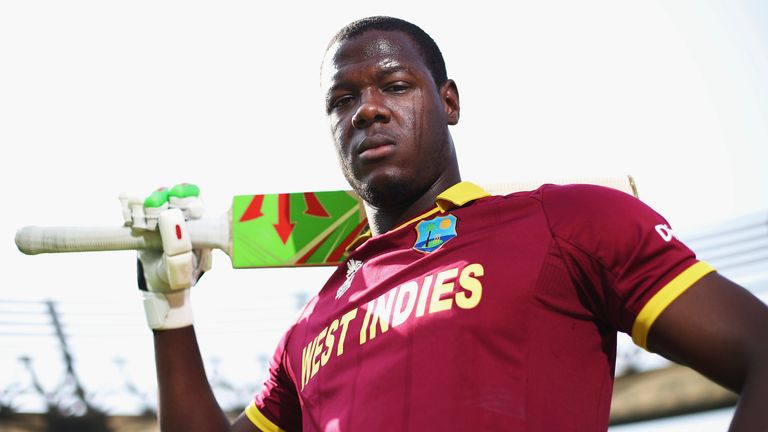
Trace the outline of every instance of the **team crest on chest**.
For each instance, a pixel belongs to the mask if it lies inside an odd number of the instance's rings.
[[[351,285],[353,279],[355,274],[362,266],[362,261],[352,259],[347,260],[347,266],[346,279],[338,289],[335,298],[337,300],[348,290]]]
[[[416,226],[417,236],[413,249],[427,253],[433,252],[458,235],[456,230],[457,220],[455,216],[449,214],[445,216],[439,216],[432,219],[419,222]]]

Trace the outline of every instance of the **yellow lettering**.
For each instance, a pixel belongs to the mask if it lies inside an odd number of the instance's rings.
[[[376,304],[375,311],[373,315],[370,327],[369,339],[373,340],[376,336],[377,321],[378,321],[382,334],[389,330],[390,317],[396,294],[395,289],[393,289],[382,295],[376,299]]]
[[[327,332],[328,328],[326,326],[316,338],[314,344],[314,348],[312,356],[312,371],[310,377],[311,378],[315,376],[320,367],[320,365],[317,358],[320,354],[322,347],[322,342]]]
[[[360,330],[360,344],[362,345],[367,341],[366,336],[368,324],[370,320],[370,317],[373,312],[375,303],[375,299],[368,302],[366,309],[366,314],[365,314],[363,323]]]
[[[431,287],[434,276],[432,275],[427,275],[424,280],[422,284],[421,289],[419,293],[419,297],[415,316],[420,317],[424,315],[426,307],[426,303],[428,298],[428,294]]]
[[[457,306],[464,309],[472,309],[478,305],[482,296],[482,284],[477,278],[484,276],[484,269],[482,265],[478,263],[474,263],[467,266],[462,270],[459,279],[459,284],[465,291],[456,294],[455,299]]]
[[[315,339],[308,344],[302,351],[302,390],[305,384],[309,381],[311,371],[312,357],[312,353],[314,350]]]
[[[418,284],[414,281],[410,281],[400,286],[396,297],[394,310],[391,323],[393,328],[398,326],[404,322],[410,315],[413,310],[416,300],[416,296],[418,289]],[[407,298],[407,302],[403,308],[404,304],[406,298]]]
[[[433,313],[448,310],[453,306],[453,298],[440,298],[444,295],[453,291],[454,283],[452,279],[455,279],[458,274],[458,268],[452,268],[438,273],[435,282],[430,302],[429,313]]]
[[[339,323],[338,318],[331,323],[328,329],[328,332],[325,341],[326,350],[322,352],[321,357],[321,366],[325,366],[329,359],[332,351],[335,340],[333,333],[338,327]]]
[[[342,316],[340,326],[341,324],[341,330],[339,336],[339,340],[337,350],[337,356],[341,356],[343,353],[343,349],[346,333],[348,329],[348,325],[351,320],[355,318],[357,313],[357,309],[353,309],[348,312]]]
[[[302,351],[302,372],[301,385],[302,391],[305,386],[317,373],[321,367],[325,366],[330,359],[336,339],[334,332],[340,328],[342,328],[338,335],[338,341],[337,356],[343,354],[343,346],[350,321],[356,317],[357,309],[353,309],[344,314],[341,319],[336,319],[327,327],[322,330]]]

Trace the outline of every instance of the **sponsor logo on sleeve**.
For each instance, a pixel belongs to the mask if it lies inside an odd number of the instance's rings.
[[[656,233],[657,232],[665,242],[670,242],[673,238],[677,238],[676,233],[666,224],[659,224],[655,226]]]

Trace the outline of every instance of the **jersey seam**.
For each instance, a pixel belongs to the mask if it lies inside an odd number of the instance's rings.
[[[529,198],[536,200],[538,202],[547,225],[548,230],[552,238],[554,244],[560,254],[559,258],[572,280],[579,280],[574,277],[572,268],[566,260],[566,254],[561,242],[568,245],[582,253],[599,264],[615,281],[617,277],[601,260],[572,242],[556,234],[555,230],[553,229],[551,220],[544,205],[544,190],[541,190],[540,198],[529,195]],[[601,398],[607,383],[613,384],[613,379],[604,379],[600,386],[601,390],[600,392]],[[594,420],[600,417],[599,406],[592,414]],[[587,308],[597,317],[599,314],[590,307]],[[623,296],[618,296],[621,301],[624,301]],[[609,323],[610,327],[615,325]]]
[[[285,373],[294,389],[297,400],[299,414],[302,410],[302,401],[301,403],[302,395],[296,384],[296,381],[289,363],[290,359],[288,355],[288,346],[295,332],[298,323],[298,319],[287,332],[283,346],[283,351],[281,357],[281,367],[285,368]],[[299,316],[300,318],[309,306],[311,301],[305,304]]]
[[[531,196],[529,198],[536,200],[539,204],[549,232],[555,247],[558,251],[560,256],[558,258],[561,262],[573,281],[579,280],[573,273],[572,268],[566,260],[566,254],[561,242],[566,244],[583,253],[591,259],[595,260],[602,268],[606,269],[609,275],[615,279],[616,277],[601,261],[566,239],[557,235],[554,230],[549,216],[545,208],[543,200],[543,192],[542,190],[541,199]],[[601,321],[605,318],[599,318],[600,314],[591,307],[587,307],[595,318]],[[593,421],[599,417],[600,412],[599,405],[592,414]],[[606,379],[600,384],[600,397],[603,397],[603,392],[606,385]],[[526,395],[529,382],[528,384],[527,380],[528,376],[526,373]],[[528,408],[528,399],[526,396],[526,411]],[[526,355],[526,363],[531,360]],[[578,286],[573,287],[578,290]],[[610,380],[611,385],[614,380]],[[581,285],[580,283],[575,285]]]
[[[585,255],[598,264],[611,277],[614,282],[620,279],[618,275],[598,257],[595,256],[577,244],[567,239],[556,234],[553,228],[544,205],[543,198],[544,192],[542,189],[541,199],[538,200],[546,219],[552,236],[562,253],[563,252],[558,243],[558,241],[562,241]],[[625,302],[630,293],[619,294],[614,292],[614,294],[620,302]],[[566,268],[570,268],[565,261],[564,256],[561,258],[566,266]],[[625,263],[620,272],[623,273],[627,263]],[[636,251],[637,250],[633,250],[633,257]]]
[[[552,226],[550,218],[544,205],[543,194],[544,191],[542,189],[541,199],[531,198],[538,201],[547,224],[548,229],[556,246],[561,253],[561,260],[571,274],[571,268],[565,260],[565,253],[560,243],[560,241],[572,247],[587,256],[592,260],[598,263],[600,267],[606,271],[614,280],[618,279],[617,275],[600,259],[573,242],[557,234]],[[619,297],[620,301],[625,298]]]

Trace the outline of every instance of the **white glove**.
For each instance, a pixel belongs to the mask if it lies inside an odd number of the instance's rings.
[[[126,225],[137,231],[148,230],[159,230],[164,250],[139,250],[138,255],[138,284],[142,294],[148,325],[154,330],[164,330],[192,326],[193,318],[188,289],[195,284],[202,274],[211,268],[211,249],[199,249],[193,250],[186,223],[187,219],[196,219],[202,216],[203,206],[199,196],[199,187],[189,184],[179,184],[169,190],[164,188],[157,190],[144,200],[140,200],[122,195],[121,200]]]

